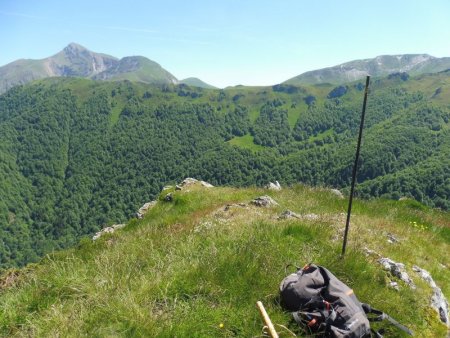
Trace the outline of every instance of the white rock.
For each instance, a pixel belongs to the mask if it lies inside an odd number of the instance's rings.
[[[397,290],[399,290],[399,288],[398,283],[394,281],[390,281],[388,285],[390,286],[388,287],[391,287]]]
[[[95,234],[92,238],[94,241],[101,237],[102,235],[107,233],[111,233],[115,232],[115,230],[125,227],[125,224],[117,224],[107,227],[104,228]]]
[[[203,181],[201,181],[201,185],[207,188],[212,188],[215,187],[211,184],[207,182]]]
[[[280,183],[277,181],[275,181],[275,183],[270,182],[266,185],[266,189],[273,190],[280,190],[282,189]]]
[[[137,212],[136,215],[139,219],[143,218],[143,216],[157,204],[157,201],[146,202]]]
[[[250,203],[255,205],[257,206],[264,207],[275,206],[279,204],[269,196],[265,195],[263,196],[261,196],[251,201]]]
[[[178,185],[182,187],[197,183],[198,181],[197,179],[193,178],[186,178]]]
[[[330,189],[331,192],[339,198],[342,199],[344,199],[344,194],[343,196],[342,192],[337,189]]]
[[[282,212],[278,218],[279,219],[286,219],[295,218],[300,219],[301,217],[301,216],[290,210],[286,210]]]
[[[399,243],[400,241],[399,239],[392,234],[390,233],[387,234],[388,239],[387,241],[391,244]]]
[[[439,315],[441,321],[449,327],[450,327],[449,311],[449,307],[448,302],[441,290],[436,284],[429,272],[415,265],[414,264],[413,270],[418,273],[420,277],[428,283],[433,290],[433,294],[431,298],[431,307],[436,310]]]
[[[404,264],[395,262],[392,260],[388,258],[382,258],[377,261],[383,266],[384,269],[389,271],[395,276],[399,278],[407,284],[413,289],[415,289],[416,288],[412,280],[407,273],[406,273]]]

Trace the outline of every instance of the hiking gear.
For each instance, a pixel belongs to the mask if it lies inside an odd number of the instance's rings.
[[[351,214],[353,197],[355,188],[357,171],[360,154],[361,143],[364,124],[365,114],[367,102],[368,91],[370,79],[370,76],[366,76],[366,83],[365,88],[363,105],[361,118],[358,139],[355,157],[352,174],[352,178],[350,194],[345,229],[342,250],[342,256],[344,256],[346,250],[347,240],[350,224],[350,218]]]
[[[257,306],[268,330],[271,337],[272,338],[279,338],[279,336],[276,331],[265,309],[261,301],[257,301]]]
[[[394,319],[388,315],[379,310],[373,309],[370,305],[363,303],[361,304],[366,314],[373,314],[377,316],[373,317],[368,316],[368,318],[369,322],[382,321],[386,319],[387,320],[392,324],[398,328],[404,331],[410,335],[413,336],[413,332],[410,330],[405,326],[401,324]]]
[[[324,337],[347,338],[356,338],[371,337],[373,332],[378,337],[382,337],[381,333],[371,331],[369,321],[365,309],[374,314],[380,315],[373,320],[389,319],[390,317],[377,310],[372,309],[367,305],[360,302],[350,288],[336,277],[326,268],[312,264],[308,265],[283,279],[280,285],[280,296],[282,306],[287,310],[291,311],[296,322],[309,333]],[[398,327],[412,335],[411,331],[396,322]]]

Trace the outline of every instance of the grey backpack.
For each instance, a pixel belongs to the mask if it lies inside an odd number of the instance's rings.
[[[382,337],[381,332],[371,331],[369,320],[366,314],[370,313],[378,315],[370,321],[379,321],[386,319],[401,329],[412,335],[411,331],[382,312],[374,309],[367,305],[360,302],[350,288],[336,277],[328,269],[314,264],[310,264],[283,279],[280,285],[280,298],[282,306],[293,314],[295,321],[310,334],[318,335],[323,337],[350,338],[372,337],[372,333],[378,337]]]

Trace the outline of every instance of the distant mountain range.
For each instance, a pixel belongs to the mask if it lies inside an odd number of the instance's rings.
[[[75,43],[71,43],[60,52],[50,57],[39,60],[21,59],[8,64],[0,68],[0,94],[14,86],[27,83],[36,80],[51,77],[79,77],[88,78],[96,80],[125,80],[136,81],[151,84],[159,84],[163,83],[171,84],[184,83],[201,87],[215,88],[198,79],[192,78],[180,81],[173,75],[160,66],[159,64],[142,56],[130,56],[119,59],[109,55],[93,52],[80,45]]]
[[[0,67],[0,94],[6,92],[9,88],[36,80],[51,77],[80,77],[98,80],[127,80],[141,82],[149,84],[184,84],[204,88],[216,88],[197,78],[190,78],[179,80],[157,63],[143,56],[130,56],[119,59],[109,55],[93,52],[76,43],[71,43],[60,52],[50,57],[39,60],[21,59]],[[439,58],[424,54],[406,54],[404,55],[388,55],[378,56],[372,59],[356,60],[332,67],[307,72],[287,80],[283,84],[298,85],[327,83],[338,84],[354,81],[363,78],[367,75],[375,77],[380,77],[399,72],[405,72],[411,75],[416,75],[426,73],[434,73],[450,69],[450,57]]]
[[[308,84],[319,84],[323,83],[338,84],[355,81],[369,75],[376,77],[386,76],[393,73],[404,72],[413,75],[417,75],[425,73],[434,73],[450,69],[450,57],[438,58],[425,54],[405,54],[403,55],[384,55],[369,59],[351,61],[340,65],[306,72],[284,82],[287,84],[297,85]]]

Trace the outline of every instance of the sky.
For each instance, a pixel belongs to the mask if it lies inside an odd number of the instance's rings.
[[[279,83],[307,71],[331,66],[354,60],[390,54],[425,53],[438,57],[450,57],[450,0],[374,0],[370,1],[342,0],[223,0],[219,1],[193,0],[151,0],[145,1],[125,0],[0,0],[0,66],[21,58],[40,59],[56,54],[72,41],[91,50],[119,57],[141,55],[158,63],[180,80],[189,77],[197,77],[208,83],[221,88],[236,85],[271,85]]]

